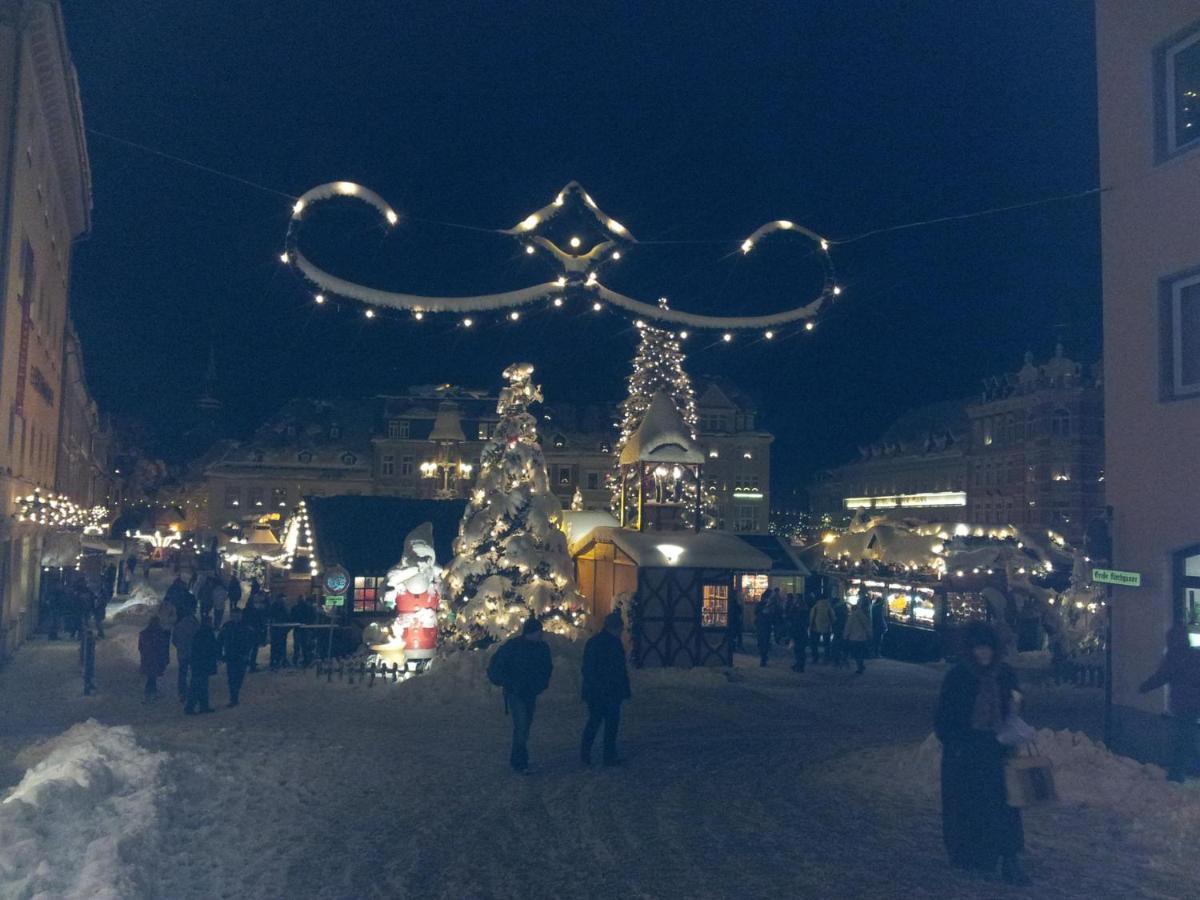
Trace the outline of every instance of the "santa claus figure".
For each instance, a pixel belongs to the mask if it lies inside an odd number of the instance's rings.
[[[391,627],[393,639],[402,643],[408,660],[423,660],[432,658],[436,653],[438,631],[437,612],[440,600],[442,568],[436,564],[436,555],[433,547],[432,524],[425,523],[407,535],[401,562],[389,571],[387,577],[389,588],[384,597],[384,603],[395,610],[396,618]]]

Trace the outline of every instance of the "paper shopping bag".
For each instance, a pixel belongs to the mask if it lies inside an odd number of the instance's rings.
[[[1007,802],[1009,806],[1023,808],[1055,802],[1057,798],[1052,765],[1049,759],[1038,754],[1035,747],[1029,745],[1027,755],[1014,755],[1006,760],[1005,775]]]

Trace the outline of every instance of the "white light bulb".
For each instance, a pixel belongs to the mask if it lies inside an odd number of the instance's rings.
[[[297,200],[293,208],[293,212],[294,216],[299,216],[303,210],[305,205],[304,200]]]
[[[280,261],[285,264],[289,262],[289,254],[285,251],[280,254]]]
[[[418,310],[414,314],[414,318],[419,321],[423,319],[424,313]]]
[[[832,293],[836,296],[842,294],[842,288],[835,285],[832,290]]]
[[[727,342],[727,343],[732,341],[733,337],[731,333],[726,332],[723,336],[723,341]]]
[[[805,329],[808,331],[812,331],[815,327],[815,323],[811,321],[805,323]]]
[[[567,280],[564,276],[560,276],[556,281],[556,286],[563,287],[567,284]]]
[[[473,324],[473,320],[470,318],[464,318],[463,323],[464,327],[471,327]]]
[[[744,254],[748,254],[751,250],[753,246],[753,242],[747,238],[741,245],[741,249]]]
[[[579,248],[582,242],[580,238],[576,236],[570,237],[570,244],[572,248]]]
[[[603,305],[599,302],[594,302],[593,307],[592,307],[594,311],[601,311]]]
[[[531,245],[526,245],[525,252],[529,255],[535,254],[535,248]]]
[[[365,312],[365,318],[371,319],[375,317],[375,312],[371,309],[367,309]]]
[[[513,321],[517,321],[520,317],[520,313],[514,310],[509,314],[509,318]]]
[[[773,331],[767,330],[764,335],[767,340],[773,339],[774,335]]]
[[[612,255],[612,259],[614,260],[618,260],[622,257],[620,251],[614,251]]]
[[[821,239],[820,244],[822,250],[827,251],[830,245],[827,239]]]
[[[553,302],[554,307],[561,307],[563,304],[563,298],[560,297],[556,297]]]
[[[679,334],[680,339],[687,339],[689,334],[686,330],[682,330]]]
[[[318,294],[313,298],[317,304],[322,304],[325,302],[325,298],[323,294]]]
[[[385,212],[385,216],[388,222],[393,226],[397,224],[398,220],[398,216],[393,210],[389,209]]]

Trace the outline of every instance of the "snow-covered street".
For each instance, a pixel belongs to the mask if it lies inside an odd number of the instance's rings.
[[[625,768],[582,770],[578,763],[578,652],[557,646],[555,678],[533,724],[533,775],[517,777],[507,769],[507,723],[498,692],[485,683],[479,659],[455,659],[439,672],[399,685],[328,683],[311,672],[251,675],[240,708],[226,710],[223,678],[213,679],[216,715],[184,717],[172,695],[173,664],[160,700],[144,706],[136,662],[136,632],[143,618],[133,611],[112,627],[98,654],[98,695],[81,697],[72,643],[29,643],[0,677],[0,781],[0,895],[7,897],[730,897],[821,897],[1184,896],[1200,890],[1192,854],[1200,835],[1200,794],[1069,735],[1044,736],[1057,763],[1061,804],[1026,814],[1030,891],[956,873],[945,864],[937,802],[935,741],[924,746],[941,669],[889,661],[872,662],[865,678],[817,666],[797,677],[783,651],[766,671],[744,656],[735,670],[636,671],[622,730]],[[1031,688],[1028,713],[1037,726],[1095,731],[1101,722],[1099,690]]]

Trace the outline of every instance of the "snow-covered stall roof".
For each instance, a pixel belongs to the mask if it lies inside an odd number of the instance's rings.
[[[560,526],[567,538],[569,551],[573,553],[584,544],[597,528],[618,527],[619,523],[608,511],[600,510],[563,510]]]
[[[770,534],[746,534],[738,537],[754,548],[766,554],[772,561],[771,572],[778,574],[809,576],[811,571],[799,556],[797,550],[781,537]]]
[[[452,548],[466,504],[465,500],[435,500],[365,496],[305,497],[313,535],[315,556],[325,568],[339,564],[352,574],[384,575],[402,556],[405,538],[412,530],[425,522],[432,523],[435,549],[439,561],[444,562],[452,558]]]
[[[673,401],[665,392],[660,390],[655,393],[639,427],[630,437],[621,452],[620,463],[651,462],[692,464],[703,463],[704,458],[700,449],[692,439],[688,428],[681,417]]]
[[[835,557],[845,555],[854,560],[872,558],[904,565],[931,565],[943,543],[936,534],[926,535],[901,527],[886,525],[876,525],[863,531],[837,534],[827,550],[828,555]]]
[[[593,529],[591,540],[609,540],[641,567],[711,568],[744,571],[769,571],[773,567],[771,558],[735,535],[717,531],[693,532],[636,532],[621,528],[601,528]]]

